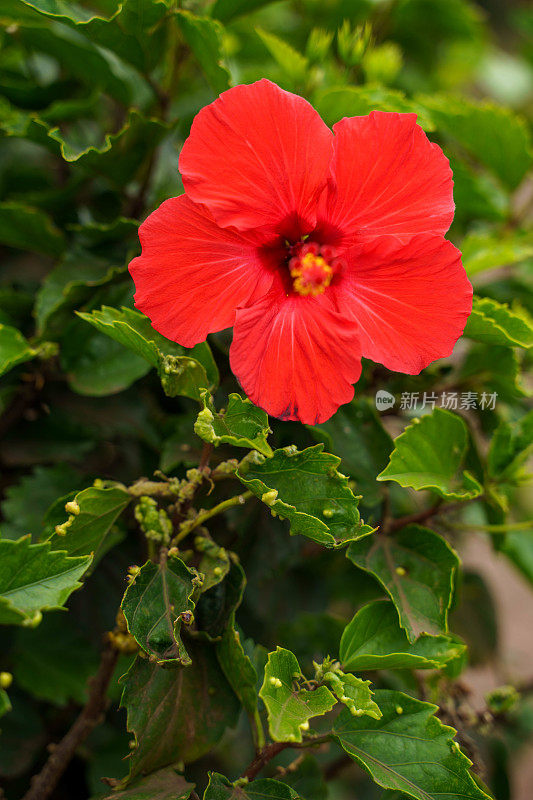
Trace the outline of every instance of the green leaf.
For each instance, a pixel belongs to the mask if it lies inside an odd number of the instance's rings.
[[[87,173],[104,175],[119,186],[129,182],[135,175],[149,154],[169,132],[170,126],[158,120],[150,118],[146,119],[137,110],[132,110],[122,128],[116,133],[106,135],[104,145],[100,147],[93,146],[83,147],[72,145],[56,129],[49,132],[49,137],[58,141],[62,157],[69,163],[75,163],[77,168],[83,168]]]
[[[230,72],[222,65],[222,41],[223,27],[219,22],[208,17],[198,16],[186,10],[181,10],[176,12],[175,16],[183,36],[201,67],[207,80],[217,94],[229,88],[230,84]]]
[[[19,482],[9,487],[5,493],[5,499],[2,504],[2,514],[4,519],[1,528],[3,538],[16,539],[31,533],[34,541],[45,537],[41,536],[46,513],[58,497],[62,497],[79,484],[79,477],[67,466],[62,464],[54,466],[38,466],[30,473],[22,477]],[[33,501],[28,504],[28,497]]]
[[[395,448],[391,454],[389,464],[377,477],[377,481],[392,480],[404,487],[411,487],[417,490],[430,489],[443,498],[453,500],[464,500],[479,496],[482,492],[482,488],[472,475],[465,471],[459,471],[469,446],[468,429],[461,417],[444,409],[436,408],[433,412],[407,426],[403,433],[394,440]]]
[[[209,586],[205,592],[202,586],[202,593],[197,603],[195,614],[196,630],[190,634],[202,639],[212,641],[219,641],[229,625],[235,611],[241,603],[246,583],[246,579],[243,569],[234,554],[230,554],[230,568],[223,580]]]
[[[492,397],[495,401],[511,402],[518,397],[525,397],[527,393],[522,385],[521,377],[520,364],[516,351],[508,347],[480,343],[471,347],[460,368],[459,379],[462,384],[468,386],[470,391],[481,391],[485,393],[485,400],[488,404]]]
[[[204,800],[293,800],[294,795],[290,788],[285,784],[269,778],[256,780],[245,783],[238,781],[232,783],[222,775],[212,771],[209,775],[209,783],[204,794]]]
[[[180,634],[182,623],[189,624],[193,621],[192,611],[194,607],[192,596],[199,582],[196,572],[190,571],[178,557],[172,555],[156,564],[148,560],[134,578],[126,590],[121,606],[127,623],[128,630],[143,650],[159,664],[190,664],[191,660],[182,641]]]
[[[243,14],[248,14],[260,8],[273,2],[273,0],[216,0],[211,10],[212,16],[224,22],[227,22],[234,18]]]
[[[530,526],[524,524],[524,530],[518,531],[508,532],[500,549],[519,570],[533,586],[533,532]]]
[[[154,97],[149,85],[139,71],[117,57],[115,53],[96,44],[74,27],[70,27],[54,20],[30,22],[21,24],[17,20],[15,14],[14,24],[18,24],[17,39],[24,47],[52,57],[58,61],[70,78],[75,77],[93,91],[95,87],[107,93],[126,106],[144,107]]]
[[[197,570],[203,575],[202,592],[205,592],[222,581],[230,571],[232,562],[228,551],[224,548],[218,545],[207,535],[197,535],[195,542],[195,548],[201,555]]]
[[[496,482],[504,482],[509,479],[520,477],[521,473],[521,468],[527,460],[533,449],[533,409],[514,423],[502,422],[492,437],[487,462],[489,474]]]
[[[342,459],[341,465],[356,482],[357,491],[363,495],[362,502],[368,506],[377,505],[381,499],[382,488],[376,481],[376,475],[386,467],[393,444],[390,435],[383,427],[374,406],[367,399],[359,399],[342,407],[326,423],[311,428],[313,435],[319,440],[331,437],[333,451]]]
[[[473,309],[465,327],[464,335],[477,341],[503,346],[518,346],[529,349],[533,344],[533,321],[524,309],[513,308],[489,298],[474,297]]]
[[[219,667],[212,645],[192,642],[187,646],[192,659],[192,666],[169,669],[151,663],[148,659],[137,658],[124,680],[124,688],[121,705],[128,710],[127,729],[135,735],[136,746],[131,753],[130,766],[130,779],[180,761],[186,763],[196,760],[209,751],[219,741],[227,727],[235,725],[240,709],[239,702]]]
[[[502,232],[494,233],[490,232],[473,232],[464,237],[460,245],[462,253],[462,261],[469,276],[473,276],[486,270],[517,264],[533,256],[533,241],[515,232],[512,236],[506,235]]]
[[[135,782],[127,789],[109,794],[101,800],[188,800],[195,784],[187,782],[184,777],[172,768],[168,768],[159,770]]]
[[[425,669],[442,668],[451,660],[461,655],[465,649],[464,645],[448,636],[422,635],[410,644],[406,632],[399,626],[398,615],[392,602],[387,600],[377,600],[362,607],[355,615],[343,632],[340,647],[340,658],[343,669],[357,671],[384,669]]]
[[[201,390],[210,388],[218,383],[218,371],[207,343],[201,343],[189,350],[167,339],[153,329],[148,318],[139,312],[127,308],[117,309],[103,306],[100,310],[89,313],[77,312],[79,316],[97,329],[129,349],[142,358],[158,371],[165,393],[169,396],[183,395],[197,400],[201,399]]]
[[[417,525],[409,525],[393,536],[379,534],[369,535],[349,546],[346,555],[355,565],[371,574],[380,582],[392,599],[397,609],[401,625],[406,631],[408,638],[412,643],[421,633],[438,634],[447,632],[447,616],[451,604],[455,572],[459,564],[458,556],[442,537],[430,530]]]
[[[433,95],[418,98],[434,119],[437,129],[443,132],[465,149],[476,159],[489,169],[506,185],[513,189],[521,182],[531,163],[531,141],[525,121],[507,108],[488,102],[477,103],[468,99]]]
[[[206,391],[202,393],[203,410],[199,412],[194,428],[196,434],[205,441],[218,446],[221,442],[250,449],[254,449],[268,457],[272,456],[273,452],[267,441],[267,435],[271,433],[266,412],[258,408],[247,398],[243,400],[239,394],[233,393],[229,395],[227,409],[220,412],[216,411],[211,395]]]
[[[272,512],[290,521],[292,534],[301,534],[327,547],[341,546],[362,536],[371,530],[361,522],[358,507],[358,501],[349,487],[347,478],[336,470],[341,460],[336,456],[322,452],[324,446],[320,444],[299,452],[294,446],[276,450],[271,458],[267,459],[258,454],[251,454],[242,461],[236,474],[243,484],[271,508]]]
[[[297,83],[303,81],[308,73],[309,67],[308,59],[282,39],[275,35],[260,28],[256,28],[257,33],[265,46],[274,60],[281,68],[284,78],[288,77],[292,81]]]
[[[302,676],[299,664],[294,654],[285,649],[277,647],[276,651],[269,654],[265,669],[264,680],[259,693],[267,709],[270,734],[274,741],[302,742],[302,735],[309,727],[308,719],[323,715],[332,709],[336,702],[334,696],[324,685],[314,690],[302,688]]]
[[[31,624],[40,622],[41,611],[62,607],[73,591],[81,586],[79,579],[87,569],[92,560],[90,556],[72,558],[62,551],[52,551],[49,543],[31,544],[29,537],[24,537],[16,541],[0,540],[0,624]]]
[[[0,324],[0,375],[4,374],[17,365],[31,359],[35,356],[36,352],[25,338],[16,328],[6,325]]]
[[[13,651],[13,672],[16,684],[37,699],[60,706],[65,706],[70,700],[83,706],[87,699],[88,680],[98,669],[98,653],[82,635],[69,614],[59,613],[52,613],[45,616],[36,629],[20,628],[17,634]]]
[[[64,260],[48,273],[37,294],[35,309],[36,322],[39,335],[52,335],[62,328],[62,323],[71,318],[71,310],[91,296],[96,287],[107,284],[124,271],[124,267],[111,264],[107,261],[85,251],[69,250]]]
[[[358,87],[352,86],[325,89],[318,92],[314,95],[313,104],[326,123],[331,126],[344,117],[367,115],[374,110],[405,113],[415,113],[419,116],[417,121],[427,132],[436,129],[431,117],[421,104],[409,99],[401,92],[378,85],[367,85]]]
[[[375,719],[379,719],[382,715],[380,709],[372,698],[373,693],[370,688],[371,681],[362,679],[351,674],[346,674],[339,669],[324,674],[323,681],[329,684],[332,691],[339,701],[345,705],[353,716],[369,716]]]
[[[131,496],[125,491],[117,487],[106,488],[90,487],[77,493],[72,500],[67,503],[68,519],[59,526],[49,540],[53,549],[60,549],[65,551],[70,555],[85,555],[92,554],[96,562],[106,551],[106,539],[114,523],[131,501]]]
[[[119,5],[118,10],[108,18],[96,14],[77,4],[58,0],[21,0],[26,8],[22,20],[39,21],[39,15],[54,19],[64,24],[69,25],[85,36],[92,42],[115,52],[126,61],[131,63],[142,71],[153,65],[159,54],[154,54],[153,30],[167,13],[167,7],[163,0],[131,0]],[[21,11],[17,8],[15,15],[15,20],[20,21]]]
[[[235,613],[233,612],[228,626],[217,647],[216,653],[221,667],[228,681],[248,714],[254,714],[257,709],[257,698],[256,687],[258,676],[255,668],[250,659],[246,654],[242,645],[239,632],[235,629]]]
[[[46,213],[39,209],[30,207],[14,201],[0,202],[0,244],[52,257],[59,257],[65,248],[65,241],[63,235]]]
[[[469,773],[470,761],[462,752],[453,739],[455,730],[442,724],[435,714],[439,707],[418,700],[400,692],[379,689],[374,695],[384,716],[380,719],[358,718],[345,711],[336,720],[333,733],[346,753],[368,773],[377,784],[387,789],[395,789],[419,800],[439,800],[444,796],[449,800],[488,800],[489,796],[481,789]]]

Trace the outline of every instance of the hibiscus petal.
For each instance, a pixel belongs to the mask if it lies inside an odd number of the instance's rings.
[[[333,135],[310,104],[301,97],[285,91],[264,78],[252,85],[239,85],[221,94],[219,98],[200,111],[193,122],[190,135],[183,147],[179,161],[185,191],[192,200],[206,205],[220,225],[233,226],[241,230],[276,224],[297,217],[305,221],[305,233],[313,227],[316,217],[316,201],[325,185],[333,148]]]
[[[238,310],[234,330],[234,337],[230,352],[231,367],[249,398],[273,416],[286,420],[298,420],[307,424],[317,424],[325,421],[343,404],[351,400],[354,393],[353,384],[359,379],[361,371],[360,350],[356,324],[333,310],[331,303],[324,295],[314,297],[293,295],[287,296],[278,280],[267,295],[250,307]]]
[[[333,290],[339,308],[345,314],[349,308],[358,324],[363,356],[382,364],[389,369],[410,374],[417,374],[433,361],[450,355],[457,340],[461,335],[472,308],[472,288],[461,262],[461,254],[450,242],[439,236],[420,234],[405,244],[391,237],[380,237],[347,251],[344,255],[348,268],[341,282]]]
[[[438,146],[428,140],[424,132],[416,123],[416,115],[373,111],[369,116],[345,118],[335,125],[335,154],[332,162],[330,184],[323,198],[320,217],[330,225],[341,231],[348,240],[363,236],[387,234],[402,235],[429,232],[445,234],[451,224],[454,212],[452,172],[448,160]]]
[[[245,233],[219,228],[205,207],[192,203],[185,195],[166,201],[144,221],[139,232],[143,252],[131,262],[129,268],[136,286],[135,306],[149,317],[154,328],[165,336],[187,347],[191,347],[205,339],[208,333],[221,330],[233,325],[237,307],[254,301],[267,292],[272,284],[274,264],[269,263],[268,251],[263,247],[263,238],[254,232]]]

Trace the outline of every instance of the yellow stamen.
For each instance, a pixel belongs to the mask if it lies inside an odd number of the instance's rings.
[[[331,282],[333,275],[333,271],[331,267],[323,258],[312,253],[307,253],[291,268],[290,273],[293,280],[293,289],[301,295],[317,295],[324,292],[326,288]]]

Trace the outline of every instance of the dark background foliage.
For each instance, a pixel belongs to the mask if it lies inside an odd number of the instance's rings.
[[[1,39],[0,64],[0,410],[1,516],[0,607],[13,569],[7,544],[30,534],[32,543],[45,542],[68,517],[63,507],[90,486],[129,485],[157,470],[181,479],[206,456],[206,446],[192,429],[198,413],[198,379],[186,375],[170,393],[156,357],[126,346],[93,322],[101,306],[133,309],[133,287],[126,264],[138,251],[137,225],[164,199],[182,193],[176,160],[195,113],[230,85],[266,77],[309,98],[328,123],[373,109],[416,112],[428,135],[445,149],[454,169],[456,215],[449,237],[460,247],[478,298],[472,321],[452,358],[435,363],[418,377],[399,376],[367,362],[353,402],[319,429],[271,420],[270,446],[307,448],[319,442],[340,457],[366,523],[373,525],[417,515],[460,551],[478,534],[527,581],[533,582],[533,504],[524,468],[532,438],[529,403],[533,300],[531,261],[533,254],[530,122],[533,109],[533,10],[527,2],[450,0],[233,0],[174,2],[170,0],[97,0],[76,4],[60,0],[0,0]],[[153,552],[152,526],[129,507],[115,519],[111,514],[96,547],[98,560],[67,603],[68,613],[37,605],[14,624],[0,624],[0,668],[14,677],[0,691],[0,773],[6,798],[20,798],[47,758],[47,744],[61,740],[87,699],[87,680],[97,670],[103,633],[114,628],[130,565],[142,565]],[[248,583],[236,616],[242,639],[261,676],[267,653],[279,646],[292,650],[309,676],[315,660],[338,655],[341,633],[357,609],[389,593],[402,615],[402,600],[394,596],[394,579],[371,565],[363,544],[350,544],[349,559],[302,536],[289,536],[289,526],[254,499],[208,521],[213,540],[238,555]],[[458,572],[452,598],[451,631],[464,639],[469,651],[440,670],[386,669],[368,673],[377,688],[399,691],[440,704],[442,720],[459,729],[459,741],[498,800],[526,800],[514,794],[516,755],[533,733],[532,684],[508,667],[489,586],[475,569]],[[209,677],[181,666],[187,703],[204,704],[208,726],[192,740],[183,730],[172,733],[171,754],[146,769],[187,761],[186,776],[202,792],[210,769],[235,779],[254,756],[250,730],[205,638],[220,636],[232,618],[241,579],[235,563],[228,578],[205,593],[194,611],[201,637],[184,636],[185,647]],[[426,493],[375,480],[388,463],[392,440],[420,410],[396,407],[377,417],[373,397],[380,388],[395,394],[452,391],[497,394],[496,408],[457,409],[467,424],[461,469],[423,483]],[[130,741],[118,683],[134,656],[123,651],[110,686],[111,705],[105,719],[78,748],[52,796],[57,800],[105,796],[101,776],[124,777]],[[400,798],[379,787],[357,765],[346,768],[339,751],[309,755],[282,778],[308,800],[322,800],[328,791],[333,798]],[[228,366],[229,331],[210,336],[210,348],[221,376],[213,407],[220,409],[238,388]],[[474,701],[471,668],[499,663],[501,680],[522,690]],[[158,714],[154,697],[141,693],[146,662],[127,686],[137,713]],[[438,518],[434,501],[467,498],[470,482],[463,469],[478,483],[477,499]],[[231,436],[210,454],[210,466],[243,456]],[[438,452],[454,434],[438,416],[436,429],[424,434]],[[197,508],[212,508],[230,495],[217,483],[212,495],[203,484]],[[437,587],[434,564],[421,579],[441,606],[452,585]],[[208,351],[196,357],[211,370]],[[245,490],[236,480],[231,496]],[[289,750],[276,763],[291,762]]]

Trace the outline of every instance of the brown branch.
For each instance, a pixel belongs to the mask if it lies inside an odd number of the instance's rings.
[[[210,459],[213,449],[213,444],[206,442],[204,442],[200,460],[198,468],[201,471],[208,467]]]
[[[292,742],[275,742],[265,745],[243,773],[241,777],[253,780],[257,775],[274,757],[287,748],[302,749],[324,744],[330,741],[329,735],[317,735],[305,739],[302,743]]]
[[[21,800],[45,800],[51,795],[79,746],[101,722],[107,703],[106,693],[116,665],[119,654],[111,642],[107,641],[103,649],[99,668],[96,674],[89,682],[89,696],[85,706],[70,729],[59,743],[55,745],[41,772],[32,779],[31,786]]]
[[[247,768],[242,776],[252,781],[262,769],[278,754],[288,747],[294,747],[295,743],[285,742],[274,742],[265,746]]]
[[[422,523],[434,517],[465,506],[469,503],[483,498],[481,497],[470,498],[465,500],[442,505],[442,500],[437,501],[434,505],[429,508],[398,518],[390,520],[388,525],[382,527],[382,533],[393,533],[410,524]]]

